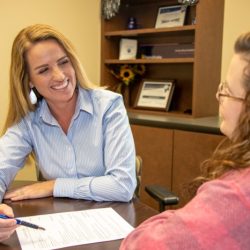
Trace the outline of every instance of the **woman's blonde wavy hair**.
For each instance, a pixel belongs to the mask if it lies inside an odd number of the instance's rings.
[[[244,79],[243,85],[246,91],[246,96],[244,102],[244,107],[240,115],[237,127],[234,132],[230,141],[228,138],[222,141],[218,146],[214,152],[211,158],[204,161],[201,166],[202,175],[196,178],[187,186],[187,190],[190,196],[192,197],[196,194],[197,190],[202,184],[206,182],[217,178],[221,176],[225,173],[231,170],[237,170],[250,167],[250,32],[240,35],[235,43],[234,48],[234,52],[243,56],[243,58],[249,62],[243,73]]]
[[[33,111],[36,109],[36,105],[32,105],[29,99],[29,91],[30,93],[29,81],[28,68],[26,60],[26,54],[30,47],[36,43],[43,40],[53,39],[57,41],[62,47],[65,51],[71,62],[75,70],[77,83],[82,87],[86,89],[93,89],[97,87],[97,86],[90,82],[82,66],[74,48],[71,42],[61,33],[55,29],[51,26],[43,24],[36,24],[27,27],[20,31],[16,37],[13,43],[11,55],[11,62],[9,76],[10,89],[9,90],[9,105],[7,117],[2,133],[5,133],[8,128],[9,127],[19,122],[23,118],[31,111]]]

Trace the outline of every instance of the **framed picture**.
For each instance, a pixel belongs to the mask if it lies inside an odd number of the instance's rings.
[[[155,28],[173,27],[178,26],[183,26],[184,24],[186,13],[187,6],[183,5],[174,5],[176,6],[171,6],[161,7],[159,8],[155,26]]]
[[[142,82],[136,98],[135,108],[151,109],[155,109],[160,110],[169,111],[169,109],[174,90],[174,80],[143,80]]]

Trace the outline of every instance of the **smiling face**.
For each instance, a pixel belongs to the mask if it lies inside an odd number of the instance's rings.
[[[219,92],[222,94],[219,98],[219,112],[221,119],[220,129],[223,134],[230,138],[231,138],[234,131],[237,126],[240,115],[244,106],[244,99],[246,95],[246,91],[243,87],[243,74],[244,70],[248,63],[241,54],[235,54],[232,59],[228,70],[227,79],[223,87]],[[217,92],[217,99],[219,95]]]
[[[28,50],[26,54],[26,58],[28,66],[29,77],[30,81],[30,88],[35,87],[41,96],[45,98],[48,104],[52,109],[55,107],[64,105],[72,101],[75,101],[76,91],[75,93],[76,83],[76,78],[75,71],[70,60],[67,55],[63,48],[54,40],[50,39],[36,43]]]

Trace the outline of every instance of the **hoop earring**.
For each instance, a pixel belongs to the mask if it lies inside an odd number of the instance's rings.
[[[34,89],[31,89],[29,94],[29,98],[32,105],[33,103],[33,105],[37,103],[37,97],[34,91],[32,90]]]

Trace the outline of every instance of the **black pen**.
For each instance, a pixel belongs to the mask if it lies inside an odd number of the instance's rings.
[[[39,226],[25,221],[15,218],[10,217],[6,216],[8,215],[0,214],[0,218],[3,219],[15,219],[18,225],[20,225],[35,229],[45,230],[45,228]]]

